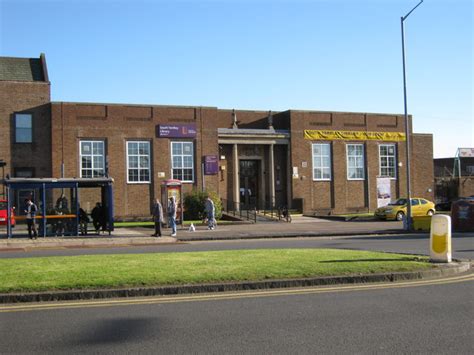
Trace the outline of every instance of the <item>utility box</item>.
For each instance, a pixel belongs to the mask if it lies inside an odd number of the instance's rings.
[[[430,243],[430,261],[435,262],[444,262],[448,263],[452,261],[451,238],[451,220],[450,216],[444,215],[433,215],[431,220]]]
[[[474,232],[474,198],[463,198],[453,202],[452,206],[451,211],[453,230],[463,232]]]

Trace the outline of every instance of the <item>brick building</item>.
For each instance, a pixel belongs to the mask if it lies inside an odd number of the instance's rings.
[[[240,208],[287,205],[301,206],[306,213],[327,214],[373,211],[377,206],[377,176],[389,177],[392,199],[406,194],[405,128],[403,114],[352,113],[290,110],[278,112],[221,109],[214,107],[201,107],[51,102],[45,57],[41,55],[40,59],[0,58],[0,121],[3,128],[0,132],[0,159],[7,161],[6,173],[12,176],[57,177],[94,177],[108,175],[114,179],[114,208],[117,218],[137,218],[149,215],[152,198],[159,195],[162,181],[172,178],[182,180],[184,192],[199,189],[213,190],[229,205],[239,204]],[[432,134],[412,134],[411,165],[413,195],[433,199],[433,161]],[[83,194],[81,204],[92,205],[95,197]]]

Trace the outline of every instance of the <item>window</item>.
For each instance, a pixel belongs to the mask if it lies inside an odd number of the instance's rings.
[[[317,144],[312,144],[313,173],[313,180],[331,180],[331,160],[330,143],[319,143]]]
[[[34,168],[15,168],[14,171],[14,175],[15,177],[24,178],[30,178],[34,177]]]
[[[127,144],[127,169],[128,173],[127,182],[130,183],[145,183],[150,182],[150,143],[146,141],[128,141]]]
[[[396,150],[394,144],[383,144],[379,146],[379,175],[382,177],[387,177],[396,178]]]
[[[193,173],[194,169],[194,157],[193,142],[171,142],[172,173],[173,179],[177,179],[186,182],[194,182],[194,177]]]
[[[83,178],[92,178],[105,176],[104,141],[80,141],[80,176]]]
[[[15,143],[32,143],[32,114],[15,114]]]
[[[346,146],[347,152],[347,179],[352,180],[356,180],[365,179],[364,158],[364,148],[363,144],[349,144]]]

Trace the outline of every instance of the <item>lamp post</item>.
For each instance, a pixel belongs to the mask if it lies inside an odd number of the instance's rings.
[[[405,124],[406,146],[406,169],[407,191],[407,217],[406,229],[410,231],[412,226],[411,215],[411,197],[410,174],[410,135],[408,115],[407,108],[407,101],[406,78],[405,49],[404,32],[404,22],[411,13],[419,6],[424,2],[421,0],[412,10],[408,12],[405,16],[401,17],[401,24],[402,46],[403,73],[404,100],[404,120]]]

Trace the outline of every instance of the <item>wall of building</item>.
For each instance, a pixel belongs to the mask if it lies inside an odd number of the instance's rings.
[[[44,82],[0,81],[0,132],[0,158],[6,162],[5,173],[14,176],[16,170],[25,168],[32,169],[35,177],[46,177],[51,175],[51,148],[50,144],[51,138],[50,109],[50,83]],[[14,113],[32,113],[33,135],[33,143],[15,143],[15,124]]]
[[[312,172],[312,143],[319,142],[304,139],[304,130],[329,130],[383,132],[405,132],[404,119],[402,115],[390,115],[353,113],[290,111],[291,133],[291,153],[292,167],[298,168],[298,177],[292,177],[293,199],[304,198],[304,210],[309,213],[322,214],[336,214],[354,212],[373,211],[377,206],[377,197],[376,182],[379,175],[379,144],[394,143],[397,151],[397,176],[391,182],[391,192],[392,198],[406,195],[406,158],[405,142],[391,142],[370,140],[366,141],[335,140],[322,142],[331,144],[332,158],[332,176],[330,181],[313,181]],[[413,135],[412,147],[413,157],[411,166],[412,186],[412,195],[433,199],[433,193],[428,190],[433,189],[432,146],[432,135]],[[351,143],[363,144],[365,153],[365,180],[348,180],[347,175],[346,145]]]

